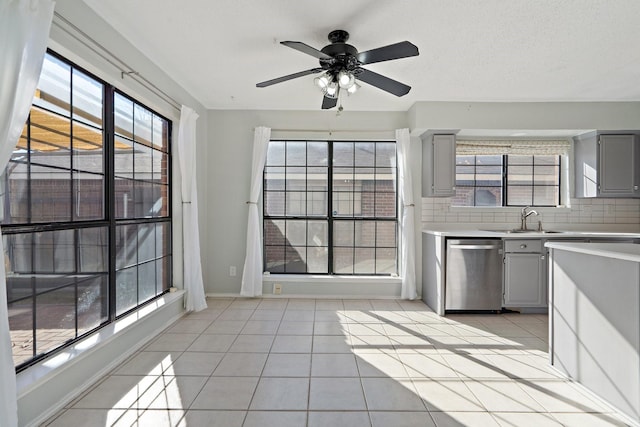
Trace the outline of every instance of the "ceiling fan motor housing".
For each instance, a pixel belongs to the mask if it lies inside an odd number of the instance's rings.
[[[348,31],[340,30],[336,30],[329,33],[328,38],[332,43],[321,49],[321,52],[332,57],[331,59],[319,58],[320,66],[324,69],[329,70],[332,74],[336,74],[343,70],[354,72],[358,68],[360,64],[357,59],[358,50],[352,45],[345,43],[349,37]]]

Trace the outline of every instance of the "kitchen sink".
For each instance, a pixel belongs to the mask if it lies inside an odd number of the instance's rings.
[[[501,233],[526,234],[532,233],[549,234],[554,234],[563,233],[563,231],[547,230],[540,231],[536,230],[526,230],[518,229],[498,230],[491,230],[487,229],[481,231],[497,232]]]

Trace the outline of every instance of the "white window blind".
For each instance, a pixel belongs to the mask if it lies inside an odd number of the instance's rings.
[[[567,155],[571,146],[569,140],[457,140],[456,145],[456,154],[459,155],[548,155]]]

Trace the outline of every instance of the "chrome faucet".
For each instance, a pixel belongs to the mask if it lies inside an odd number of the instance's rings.
[[[521,223],[520,230],[527,230],[527,224],[526,219],[531,215],[539,215],[537,211],[533,210],[530,206],[527,206],[521,209]],[[526,210],[531,209],[528,211]]]

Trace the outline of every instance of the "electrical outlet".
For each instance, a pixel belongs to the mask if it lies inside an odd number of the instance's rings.
[[[278,283],[274,283],[276,284],[273,284],[273,294],[280,295],[282,291],[282,285]]]
[[[229,275],[232,277],[236,276],[237,273],[236,266],[230,266],[229,269]]]

